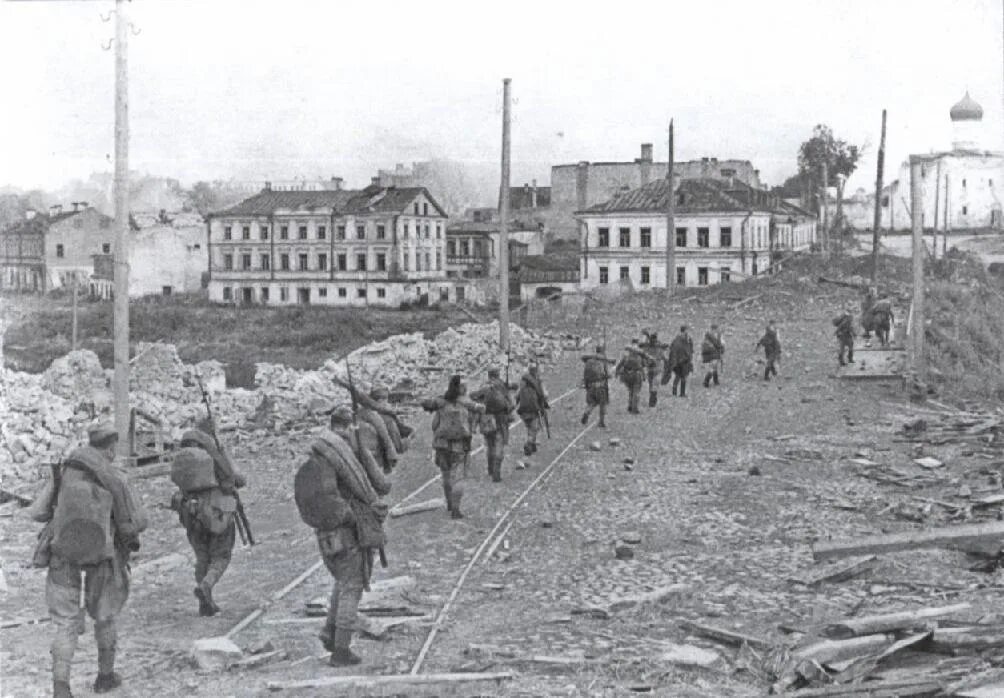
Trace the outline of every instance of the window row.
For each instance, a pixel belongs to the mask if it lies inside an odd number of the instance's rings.
[[[56,258],[65,258],[65,249],[64,244],[58,243],[55,247],[55,252]],[[102,254],[111,254],[111,243],[102,243],[101,247],[102,251]]]
[[[617,247],[624,248],[634,248],[632,230],[628,227],[622,227],[617,229]],[[703,248],[711,248],[711,227],[697,227],[696,232],[696,247]],[[721,226],[719,230],[719,247],[729,248],[733,246],[732,226]],[[597,229],[598,235],[597,247],[604,248],[611,248],[611,229],[607,227],[601,227]],[[637,248],[652,248],[652,237],[651,228],[644,227],[639,229],[638,243]],[[688,247],[690,238],[687,227],[676,227],[675,232],[676,247]]]
[[[481,240],[447,240],[447,257],[454,257],[458,256],[465,257],[476,257],[489,256],[485,253],[493,247],[489,244],[487,245]]]
[[[295,256],[284,253],[277,255],[278,264],[277,269],[283,271],[328,271],[329,256],[325,253],[317,254],[313,267],[311,265],[310,254],[302,253]],[[253,266],[253,254],[242,254],[235,258],[235,254],[223,254],[223,270],[230,271],[238,269],[242,271],[271,269],[271,255],[260,253],[257,267]],[[432,267],[432,257],[429,252],[424,255],[425,271],[442,271],[442,253],[435,252],[435,268]],[[337,254],[334,258],[334,269],[338,271],[349,271],[349,254]],[[388,270],[387,254],[380,253],[375,256],[374,271],[383,272]],[[368,271],[368,254],[356,254],[354,271]],[[419,253],[416,257],[416,271],[422,271],[423,256]],[[404,257],[404,269],[409,271],[409,257]]]
[[[278,225],[278,240],[307,240],[309,229],[307,225],[301,225],[295,226],[295,236],[291,237],[293,233],[290,225]],[[251,239],[251,226],[240,226],[240,238],[235,237],[234,226],[226,225],[223,229],[223,241],[229,241],[237,239],[246,241]],[[415,239],[431,239],[432,229],[428,223],[421,225],[415,223]],[[367,240],[367,226],[363,224],[357,224],[354,230],[354,240]],[[315,229],[315,240],[328,240],[328,226],[319,224]],[[376,224],[375,229],[375,240],[387,240],[387,226],[383,224]],[[337,225],[335,229],[335,240],[348,240],[347,225]],[[269,240],[270,230],[268,225],[258,224],[259,240]],[[402,226],[402,234],[405,239],[411,238],[412,225],[406,221]],[[436,223],[434,230],[436,239],[442,239],[442,223]]]
[[[698,267],[697,286],[709,285],[710,273],[717,271],[720,276],[720,282],[725,283],[730,282],[730,267],[724,266],[715,269],[708,267]],[[639,285],[651,285],[651,268],[643,265],[640,269]],[[599,284],[610,284],[610,268],[606,266],[599,266]],[[686,286],[686,267],[678,267],[676,269],[676,285],[681,286]],[[619,266],[619,280],[631,280],[630,266]]]
[[[222,299],[227,302],[238,300],[243,303],[255,303],[255,289],[251,287],[241,287],[233,288],[225,285],[222,290]],[[296,294],[296,301],[301,304],[309,304],[313,290],[309,287],[295,288]],[[261,287],[258,291],[258,302],[267,303],[271,300],[269,287]],[[288,302],[290,289],[286,287],[279,287],[279,302]],[[364,299],[369,297],[368,287],[356,288],[356,297]],[[348,289],[344,287],[337,287],[335,291],[338,298],[348,298]],[[386,298],[386,289],[381,287],[375,287],[375,297],[381,299]],[[323,287],[316,289],[317,298],[328,298],[328,288]]]

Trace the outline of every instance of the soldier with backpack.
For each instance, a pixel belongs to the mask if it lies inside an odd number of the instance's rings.
[[[836,328],[834,332],[838,342],[838,364],[843,367],[849,363],[854,363],[853,355],[854,341],[855,334],[853,324],[853,316],[851,312],[845,309],[840,315],[833,319],[833,324]],[[845,351],[846,350],[847,359],[845,363]]]
[[[639,407],[640,393],[644,380],[645,370],[649,361],[647,354],[633,346],[625,347],[624,354],[615,368],[615,373],[628,390],[628,406],[627,411],[632,414],[639,414]]]
[[[764,348],[766,364],[764,372],[764,380],[769,381],[772,374],[777,377],[777,364],[781,356],[781,346],[777,332],[773,320],[769,320],[767,324],[764,335],[760,339],[756,345],[754,351],[761,346]]]
[[[693,370],[693,342],[689,335],[687,325],[682,325],[679,334],[675,337],[670,345],[666,363],[666,369],[663,376],[663,383],[669,382],[669,376],[672,375],[672,396],[686,397],[686,383],[687,377]]]
[[[724,345],[721,332],[717,324],[712,324],[710,330],[706,333],[701,346],[702,363],[708,367],[703,383],[705,388],[710,387],[712,380],[715,386],[719,386],[719,371],[723,365]]]
[[[598,345],[594,354],[583,355],[581,358],[584,363],[583,370],[583,386],[586,391],[586,409],[580,421],[583,425],[587,424],[593,409],[599,407],[599,427],[605,428],[606,407],[609,402],[609,365],[615,363],[612,359],[608,359],[605,354],[605,349],[604,345]]]
[[[195,555],[195,577],[197,585],[193,592],[199,603],[199,615],[205,617],[216,615],[220,610],[213,597],[213,589],[229,566],[236,537],[237,489],[246,486],[246,477],[234,468],[226,454],[219,449],[213,436],[214,430],[211,419],[206,417],[182,435],[181,446],[172,463],[171,479],[179,489],[172,498],[171,508],[176,511]]]
[[[537,436],[540,430],[542,422],[546,423],[549,405],[546,391],[539,376],[539,369],[537,364],[532,364],[521,378],[519,390],[517,397],[517,412],[522,420],[526,429],[527,435],[523,451],[526,456],[533,455],[537,450]]]
[[[322,432],[311,445],[310,455],[297,471],[294,481],[294,498],[302,520],[315,531],[322,559],[334,579],[326,621],[319,637],[325,649],[330,652],[329,665],[339,667],[359,664],[362,659],[349,649],[356,626],[358,607],[363,591],[368,590],[375,553],[379,552],[383,563],[383,547],[386,541],[383,525],[388,509],[379,498],[390,491],[390,485],[373,459],[360,460],[356,453],[364,453],[355,437],[355,420],[350,409],[341,406],[330,414],[330,430]]]
[[[123,679],[114,671],[117,640],[116,618],[126,602],[129,594],[129,554],[140,549],[139,535],[147,526],[147,515],[138,506],[124,474],[112,464],[118,437],[112,425],[102,424],[89,431],[89,445],[75,449],[62,464],[53,468],[53,477],[31,513],[35,520],[47,524],[40,535],[34,561],[35,567],[47,567],[46,600],[55,631],[51,649],[53,682],[53,695],[57,698],[71,698],[70,671],[85,611],[93,619],[98,655],[98,673],[92,689],[97,693],[106,693],[121,685]],[[84,610],[80,606],[81,588],[84,596]]]
[[[493,367],[488,370],[488,380],[483,387],[471,394],[472,399],[484,405],[486,412],[480,419],[479,428],[484,440],[489,475],[493,482],[501,482],[501,469],[504,458],[504,450],[509,440],[509,419],[514,407],[507,384],[500,378],[500,369]]]
[[[471,419],[485,413],[485,407],[467,398],[465,385],[460,375],[452,375],[445,396],[422,401],[423,410],[434,412],[432,424],[436,465],[440,468],[443,488],[448,510],[452,519],[464,519],[460,505],[463,492],[462,480],[465,476],[471,448]]]
[[[648,354],[650,360],[646,370],[649,392],[649,407],[656,407],[658,400],[658,387],[663,368],[664,354],[669,345],[659,342],[657,332],[642,331],[646,341],[638,346]]]

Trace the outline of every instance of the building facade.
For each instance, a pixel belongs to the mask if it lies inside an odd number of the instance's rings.
[[[755,276],[770,266],[772,256],[784,248],[802,249],[815,240],[815,224],[811,217],[797,211],[781,209],[778,199],[759,189],[708,179],[681,179],[675,188],[675,279],[678,286],[704,286]],[[580,283],[583,288],[594,289],[619,285],[640,289],[666,287],[666,210],[670,193],[668,181],[661,179],[576,213],[584,231],[580,247]]]
[[[452,300],[446,274],[445,249],[447,215],[425,188],[382,187],[374,184],[362,190],[275,191],[268,187],[257,195],[209,217],[209,296],[212,301],[230,303],[256,303],[272,305],[313,304],[344,306],[396,306],[426,297],[431,301]]]

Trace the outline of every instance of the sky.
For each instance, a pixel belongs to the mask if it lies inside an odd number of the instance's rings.
[[[949,108],[967,91],[984,107],[983,146],[1004,150],[1002,0],[843,0],[703,0],[699,2],[507,2],[503,4],[446,1],[349,3],[297,0],[134,0],[129,7],[130,169],[192,182],[201,179],[271,180],[343,176],[349,186],[364,186],[377,169],[441,157],[494,167],[501,151],[502,77],[513,78],[512,181],[549,182],[551,164],[635,159],[641,142],[654,142],[656,159],[665,160],[667,123],[673,117],[677,160],[710,157],[751,159],[767,184],[779,184],[796,170],[797,149],[818,122],[830,125],[838,136],[866,148],[848,189],[873,186],[882,108],[889,111],[886,182],[908,154],[950,146]],[[5,97],[0,116],[0,185],[49,189],[112,167],[114,85],[113,2],[106,0],[0,1],[0,51]]]

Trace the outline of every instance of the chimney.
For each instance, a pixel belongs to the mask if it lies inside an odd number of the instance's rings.
[[[49,216],[52,217],[60,215],[62,212],[62,206],[58,204],[57,205],[53,205],[49,207]]]
[[[331,181],[334,191],[340,191],[343,189],[344,179],[341,177],[332,176]]]
[[[25,220],[31,220],[35,218],[37,214],[37,210],[30,208],[25,211]]]
[[[371,185],[380,186],[380,178],[378,177],[371,177]]]
[[[650,143],[642,143],[641,146],[640,162],[647,162],[651,163],[653,160],[653,145]]]
[[[586,161],[581,161],[577,164],[576,177],[577,209],[582,211],[587,207],[588,198],[587,194],[590,162]]]
[[[271,191],[272,189],[272,183],[269,181],[265,181],[264,184],[263,191]]]
[[[531,208],[536,209],[538,204],[537,201],[537,186],[536,179],[533,179],[531,186]]]

